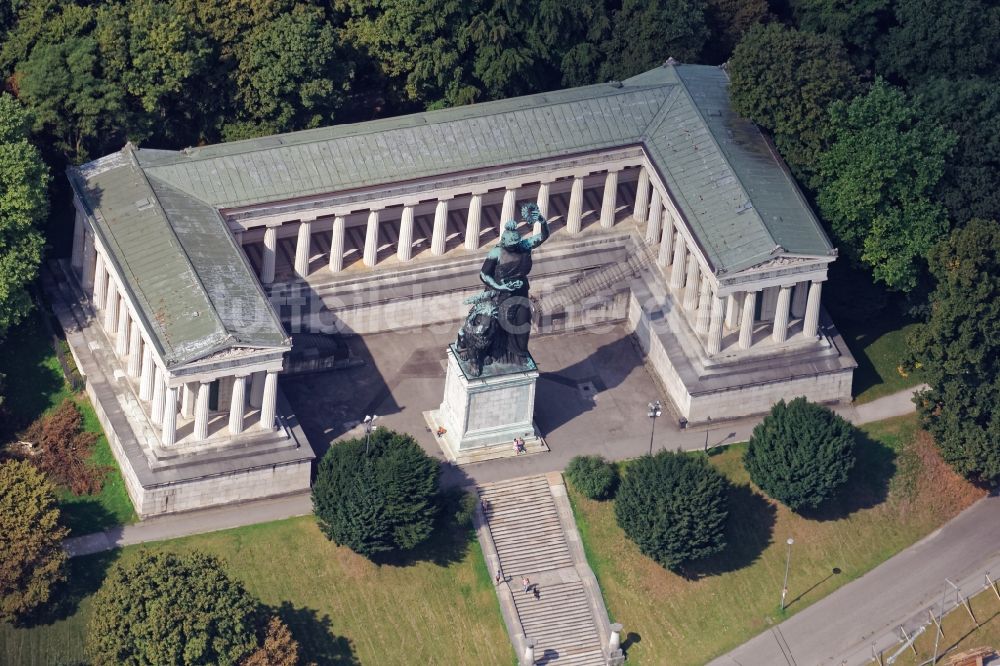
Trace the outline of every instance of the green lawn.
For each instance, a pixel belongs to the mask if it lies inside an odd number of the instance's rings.
[[[381,666],[448,663],[511,666],[513,656],[491,580],[478,545],[467,530],[445,525],[433,538],[434,544],[409,561],[379,566],[324,539],[311,516],[153,544],[150,548],[183,551],[197,549],[221,556],[229,573],[243,582],[251,592],[282,616],[302,645],[303,660],[323,664],[371,664]],[[81,558],[73,563],[75,585],[65,618],[24,630],[0,625],[0,664],[77,664],[83,657],[82,646],[91,595],[114,557],[130,557],[138,547],[130,547],[111,555]]]
[[[911,372],[905,377],[898,370],[907,353],[906,338],[917,324],[892,313],[888,307],[876,320],[858,322],[845,318],[837,323],[838,328],[855,358],[858,364],[853,380],[853,394],[856,402],[863,403],[919,384],[924,381],[920,371]]]
[[[111,526],[134,522],[136,517],[109,445],[88,397],[82,392],[74,395],[64,376],[42,320],[43,313],[36,311],[21,325],[12,330],[0,348],[0,374],[5,374],[4,402],[8,416],[0,432],[0,444],[11,439],[33,421],[68,397],[74,397],[83,414],[85,430],[100,434],[91,459],[94,464],[112,467],[107,476],[101,493],[95,496],[75,496],[67,491],[60,491],[59,495],[64,521],[73,534],[85,534],[101,530]]]
[[[964,606],[958,606],[946,616],[942,624],[943,636],[937,642],[937,650],[936,654],[938,658],[982,647],[1000,648],[1000,600],[994,591],[988,588],[969,600],[969,605],[975,617],[975,623]],[[931,659],[935,654],[935,629],[932,624],[915,642],[917,656],[908,650],[895,661],[902,666],[915,666]],[[949,606],[955,602],[954,595],[950,595],[948,602]]]
[[[727,551],[687,572],[687,578],[669,572],[641,554],[616,525],[612,502],[591,502],[572,490],[570,494],[590,564],[598,577],[611,616],[623,624],[629,664],[702,664],[738,645],[784,617],[779,607],[786,556],[786,538],[793,537],[787,614],[797,612],[922,538],[981,496],[982,492],[956,476],[939,458],[929,436],[917,429],[915,415],[866,425],[855,471],[841,501],[808,520],[771,501],[752,486],[740,460],[746,445],[735,445],[711,457],[712,463],[732,481]]]

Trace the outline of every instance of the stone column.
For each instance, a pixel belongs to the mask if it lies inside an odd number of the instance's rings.
[[[715,295],[711,300],[711,305],[710,322],[708,331],[707,352],[710,355],[715,355],[721,352],[723,333],[723,320],[725,312],[726,298]]]
[[[446,250],[448,212],[448,199],[439,199],[436,207],[432,233],[431,254],[437,256],[444,254]]]
[[[127,369],[129,376],[135,378],[140,376],[142,357],[142,345],[141,330],[137,322],[133,319],[130,324],[130,331],[128,349],[128,364]]]
[[[641,167],[637,188],[636,198],[634,206],[633,215],[634,219],[640,223],[645,222],[647,218],[649,199],[650,180],[648,171],[645,167]]]
[[[111,335],[115,334],[117,322],[119,299],[115,280],[109,274],[105,300],[105,305],[104,328]]]
[[[689,252],[687,260],[687,274],[685,284],[685,289],[683,307],[687,310],[693,310],[697,306],[700,272],[696,256]]]
[[[606,176],[603,195],[600,222],[601,227],[605,229],[610,229],[614,227],[617,198],[618,170],[609,170]]]
[[[674,289],[679,289],[683,287],[685,282],[686,256],[687,254],[686,248],[686,244],[679,230],[675,232],[674,251],[670,281],[670,287]]]
[[[541,216],[547,219],[549,214],[550,186],[550,182],[541,182],[539,188],[536,202]]]
[[[311,251],[311,244],[312,224],[312,220],[302,220],[299,225],[296,246],[294,265],[294,269],[297,276],[304,279],[308,276]]]
[[[73,240],[71,252],[71,268],[82,276],[84,242],[85,234],[83,218],[80,212],[76,211],[75,218]]]
[[[116,353],[120,359],[125,360],[128,353],[129,335],[129,323],[130,319],[126,302],[123,297],[120,297],[118,312],[118,318],[116,330]]]
[[[400,230],[397,245],[397,259],[401,262],[405,263],[412,259],[414,217],[414,207],[411,205],[405,205],[401,213]]]
[[[743,350],[749,350],[753,341],[754,315],[755,315],[757,291],[747,291],[744,295],[740,325],[739,348]]]
[[[266,372],[259,371],[252,374],[251,379],[251,385],[249,401],[250,406],[254,408],[260,408],[262,405],[264,392],[265,376]]]
[[[93,291],[98,255],[94,242],[93,233],[85,228],[84,249],[81,283],[84,293],[89,296]],[[103,270],[103,259],[101,262],[101,270]]]
[[[582,177],[574,177],[574,179],[571,190],[571,194],[568,212],[566,229],[571,234],[577,234],[581,231],[582,221],[583,189],[584,182]]]
[[[181,389],[181,416],[185,418],[191,418],[194,412],[195,392],[191,387],[191,383],[185,383]]]
[[[503,200],[500,221],[500,226],[499,233],[502,233],[506,222],[515,218],[516,194],[517,188],[508,187],[505,192]]]
[[[709,329],[711,315],[712,301],[712,285],[707,275],[701,275],[700,280],[701,284],[696,321],[696,332],[699,334],[706,334]]]
[[[342,215],[336,215],[333,220],[332,231],[331,246],[329,258],[329,270],[332,272],[340,272],[343,268],[344,243],[345,227],[345,217]]]
[[[464,247],[468,250],[478,250],[481,228],[482,193],[473,193],[470,200],[467,216],[467,224],[465,234]]]
[[[177,397],[177,389],[174,387],[166,387],[162,426],[162,434],[161,438],[164,446],[170,446],[174,444],[176,440]]]
[[[200,382],[197,389],[197,394],[195,404],[195,413],[194,436],[196,440],[205,440],[208,436],[209,399],[210,395],[211,380]]]
[[[153,393],[153,384],[155,376],[155,367],[153,361],[152,349],[150,343],[144,343],[142,353],[142,367],[140,377],[140,387],[139,396],[142,401],[149,401]]]
[[[810,285],[808,295],[805,314],[803,324],[803,334],[805,338],[810,339],[815,338],[818,333],[818,323],[820,308],[822,286],[822,282],[813,280]]]
[[[265,379],[263,397],[260,415],[260,426],[266,430],[271,430],[275,429],[276,405],[277,379],[277,373],[271,371],[267,371]]]
[[[151,421],[158,425],[162,423],[164,408],[164,396],[165,384],[163,370],[156,365],[151,410]]]
[[[368,217],[366,231],[363,258],[363,262],[365,266],[372,267],[376,266],[377,260],[379,237],[379,210],[371,210]]]
[[[777,343],[783,343],[787,338],[791,293],[792,289],[788,286],[781,286],[779,290],[773,324],[773,329],[772,338]]]
[[[735,294],[730,294],[727,298],[725,316],[725,328],[732,330],[738,326],[739,310],[739,306]]]
[[[648,244],[654,244],[659,241],[661,232],[661,225],[663,213],[663,207],[661,195],[659,189],[653,188],[652,201],[649,211],[649,218],[646,231],[645,239]],[[669,229],[664,233],[669,234]]]
[[[277,227],[266,227],[264,233],[261,275],[261,280],[264,285],[270,284],[274,281],[277,240]]]
[[[246,382],[247,376],[234,376],[231,398],[229,425],[229,433],[236,435],[242,433],[245,408]]]
[[[665,268],[670,264],[671,258],[674,248],[674,241],[675,235],[673,227],[672,218],[668,212],[664,211],[665,224],[661,236],[658,254],[657,258],[657,262],[661,267]]]
[[[95,278],[93,290],[93,303],[96,309],[102,309],[104,306],[106,295],[108,275],[105,265],[103,254],[99,253],[97,255],[95,270]]]

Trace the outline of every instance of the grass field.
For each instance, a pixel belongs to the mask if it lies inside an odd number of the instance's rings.
[[[410,561],[379,566],[324,539],[311,516],[154,544],[149,548],[182,551],[197,549],[223,557],[228,573],[244,582],[248,590],[283,617],[300,643],[305,660],[325,665],[370,664],[381,666],[452,663],[510,666],[514,659],[491,581],[478,546],[467,530],[451,527],[435,535],[433,548],[425,549]],[[0,625],[0,663],[10,665],[77,664],[83,657],[82,648],[91,595],[114,557],[130,557],[138,548],[131,547],[111,555],[87,557],[73,562],[76,584],[61,620],[23,630]]]
[[[939,639],[936,653],[939,659],[972,649],[983,647],[1000,648],[1000,600],[994,590],[986,589],[968,601],[979,627],[978,627],[964,606],[959,606],[947,615],[942,623],[943,636]],[[895,663],[904,666],[915,666],[933,658],[935,654],[935,633],[933,625],[929,625],[927,630],[916,639],[914,646],[917,652],[916,656],[910,651],[906,651],[898,657]],[[951,595],[946,602],[948,608],[957,600]]]
[[[623,623],[629,664],[702,664],[738,645],[789,614],[802,609],[927,535],[983,494],[955,475],[940,459],[928,435],[918,430],[913,416],[866,425],[858,453],[858,463],[840,502],[806,519],[773,502],[752,487],[740,460],[745,446],[735,445],[710,458],[713,464],[732,481],[727,551],[680,576],[669,572],[641,554],[616,525],[612,502],[591,502],[572,490],[571,497],[589,561],[599,579],[612,620]],[[793,537],[787,609],[783,615],[779,609],[788,538]],[[937,492],[926,492],[932,483]]]
[[[8,417],[0,430],[0,444],[10,439],[44,413],[61,403],[66,397],[73,397],[82,411],[85,430],[100,434],[91,459],[94,464],[113,468],[107,476],[101,493],[94,496],[75,496],[67,491],[60,491],[59,496],[64,522],[74,534],[85,534],[101,530],[111,526],[133,522],[136,518],[122,478],[92,406],[84,392],[74,395],[64,377],[57,357],[52,349],[48,335],[40,318],[42,314],[36,311],[20,326],[11,331],[8,337],[0,347],[0,374],[5,375],[4,399]]]
[[[853,380],[853,394],[856,402],[864,403],[924,382],[921,371],[915,371],[903,376],[898,370],[907,353],[906,338],[917,324],[885,310],[876,320],[859,323],[846,318],[837,322],[837,326],[858,364]]]

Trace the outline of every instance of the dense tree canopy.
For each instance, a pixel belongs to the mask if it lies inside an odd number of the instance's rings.
[[[793,17],[798,27],[802,30],[831,36],[847,48],[850,60],[860,71],[872,68],[877,52],[877,47],[886,27],[892,20],[892,0],[788,0]]]
[[[207,665],[234,666],[258,649],[256,629],[259,620],[257,602],[240,583],[230,579],[217,559],[201,553],[186,554],[143,552],[115,563],[94,599],[87,634],[87,650],[93,666],[137,666],[145,664]]]
[[[374,431],[367,447],[365,437],[337,443],[330,448],[320,463],[312,493],[314,508],[324,534],[333,541],[368,557],[381,553],[410,550],[427,539],[432,532],[437,511],[437,485],[440,468],[436,460],[428,456],[411,436],[379,428]]]
[[[606,60],[601,70],[601,78],[622,80],[662,64],[671,56],[681,62],[697,62],[709,38],[705,0],[623,0],[619,9],[613,13],[610,37],[605,46]]]
[[[855,462],[853,428],[848,422],[825,407],[808,401],[803,396],[786,403],[782,400],[774,405],[769,414],[754,429],[744,457],[744,463],[752,481],[771,497],[796,510],[818,507],[833,496],[846,482]]]
[[[242,122],[225,130],[228,138],[270,134],[330,124],[348,86],[351,67],[341,62],[335,33],[319,10],[302,10],[281,15],[273,20],[255,27],[236,50],[237,60],[236,80],[238,88],[237,100]]]
[[[153,138],[160,142],[194,143],[200,138],[212,134],[212,128],[218,124],[218,83],[213,81],[218,55],[208,40],[168,4],[154,0],[131,0],[124,4],[108,3],[98,8],[95,34],[100,54],[100,65],[103,77],[114,85],[123,96],[123,121],[127,136],[138,143]]]
[[[775,18],[770,14],[768,0],[707,0],[706,9],[706,18],[711,37],[705,45],[704,62],[711,64],[720,64],[728,60],[736,45],[753,26],[765,23]]]
[[[921,363],[930,388],[918,395],[917,404],[923,425],[933,434],[943,456],[960,474],[995,483],[1000,477],[1000,226],[997,222],[975,219],[964,228],[956,230],[930,254],[930,269],[937,285],[932,293],[929,320],[917,329],[910,342],[915,361]]]
[[[958,141],[956,148],[946,161],[944,176],[940,188],[940,198],[954,223],[964,224],[973,218],[1000,219],[1000,82],[983,78],[941,78],[928,79],[915,89],[915,104],[924,116],[936,120],[957,135]]]
[[[69,531],[58,523],[60,516],[52,484],[29,462],[12,460],[0,463],[0,622],[11,622],[19,620],[43,606],[52,598],[54,587],[65,579],[66,552],[62,549],[62,541]]]
[[[894,12],[897,25],[891,28],[880,47],[878,70],[884,75],[915,83],[927,76],[941,76],[961,78],[978,75],[996,76],[1000,52],[1000,4],[997,0],[897,0],[894,4]]]
[[[590,499],[601,500],[607,499],[613,496],[618,484],[618,475],[617,468],[600,456],[589,455],[591,456],[576,456],[570,460],[565,471],[566,477],[577,490]]]
[[[19,322],[30,311],[31,303],[28,288],[36,276],[41,259],[43,240],[38,228],[48,212],[47,187],[49,176],[38,150],[27,139],[32,119],[22,106],[6,93],[0,96],[0,341],[11,326]]]
[[[728,514],[727,485],[724,477],[701,456],[663,451],[653,456],[645,456],[634,461],[627,466],[615,500],[615,514],[618,523],[628,537],[636,543],[642,552],[668,569],[677,570],[686,564],[719,552],[725,548],[725,525]]]
[[[851,98],[857,89],[856,76],[841,45],[834,38],[800,31],[777,24],[753,27],[736,48],[729,65],[731,81],[730,95],[735,110],[773,133],[777,146],[792,167],[807,175],[813,173],[820,152],[828,139],[828,122],[827,109],[832,102]]]
[[[836,102],[831,105],[831,147],[819,159],[822,184],[818,198],[820,208],[843,249],[870,267],[875,278],[892,289],[908,291],[915,287],[924,269],[925,258],[934,244],[949,230],[945,210],[935,195],[943,174],[946,160],[955,143],[955,136],[917,111],[902,92],[878,79],[868,93],[848,103]]]

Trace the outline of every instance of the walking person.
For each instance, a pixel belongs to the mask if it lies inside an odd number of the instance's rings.
[[[529,578],[526,576],[522,578],[523,592],[526,594],[531,590],[531,584]]]

